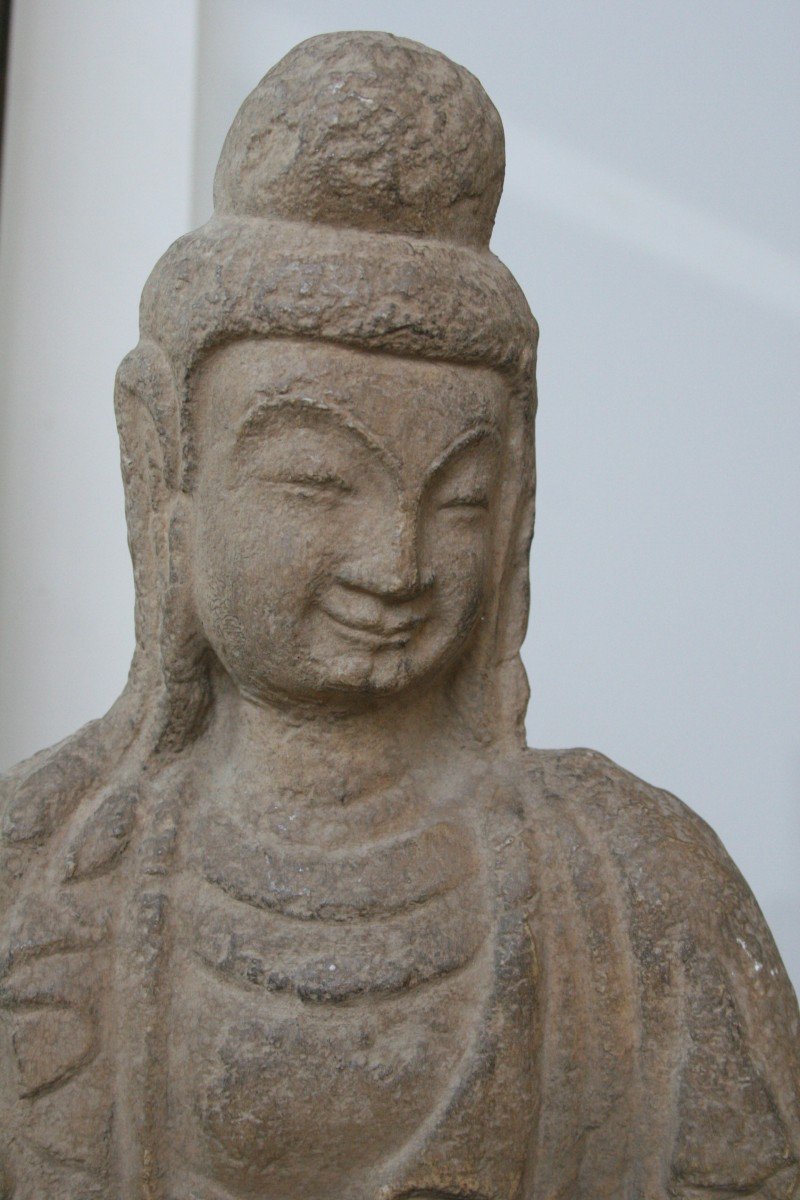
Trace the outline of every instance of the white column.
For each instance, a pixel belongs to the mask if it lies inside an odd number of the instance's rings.
[[[196,0],[139,0],[134,4],[96,0],[27,0],[14,4],[0,228],[0,769],[65,735],[112,704],[124,682],[133,643],[132,594],[112,397],[115,368],[137,339],[138,298],[147,273],[168,244],[189,226],[196,45]]]

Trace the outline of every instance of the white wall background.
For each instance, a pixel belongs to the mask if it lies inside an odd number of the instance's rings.
[[[800,986],[800,561],[800,354],[800,168],[798,153],[800,7],[795,0],[529,0],[505,4],[371,0],[20,0],[15,6],[0,237],[0,765],[7,765],[103,711],[121,688],[132,646],[132,603],[111,403],[114,367],[135,340],[137,297],[149,269],[174,236],[209,215],[212,166],[240,99],[278,58],[302,37],[337,28],[380,28],[427,42],[468,66],[482,79],[507,124],[509,166],[493,247],[524,286],[542,327],[539,514],[534,557],[532,623],[525,654],[533,689],[529,728],[534,745],[595,745],[640,775],[677,793],[714,825],[756,891],[796,983]]]

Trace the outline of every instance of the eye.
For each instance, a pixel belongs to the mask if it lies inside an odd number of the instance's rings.
[[[489,496],[487,491],[482,489],[477,491],[454,495],[442,501],[438,506],[440,510],[471,511],[488,511],[489,505]]]
[[[336,473],[324,471],[294,471],[270,476],[268,482],[278,485],[285,491],[298,497],[310,499],[331,498],[352,494],[353,488],[347,481]]]

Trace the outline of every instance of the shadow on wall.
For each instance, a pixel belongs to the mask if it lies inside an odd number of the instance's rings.
[[[2,160],[3,138],[6,86],[8,70],[8,59],[11,10],[11,0],[0,0],[0,184],[2,180]]]

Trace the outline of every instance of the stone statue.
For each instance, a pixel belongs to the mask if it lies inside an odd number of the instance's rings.
[[[127,687],[109,714],[13,770],[3,783],[1,1196],[18,1200],[693,1200],[797,1196],[800,1130],[797,1003],[760,910],[714,834],[675,798],[644,784],[592,750],[526,751],[522,732],[527,689],[518,651],[526,628],[534,488],[533,436],[535,323],[513,278],[487,249],[505,165],[501,121],[476,79],[438,53],[383,33],[344,33],[313,38],[284,57],[243,104],[221,152],[212,220],[171,247],[145,285],[139,346],[121,364],[115,392],[136,592],[136,650]]]

